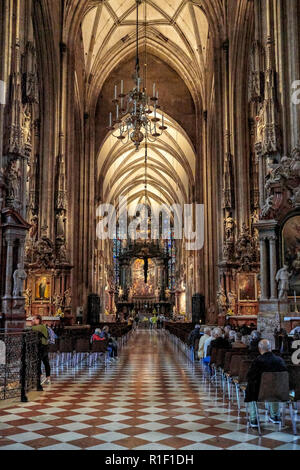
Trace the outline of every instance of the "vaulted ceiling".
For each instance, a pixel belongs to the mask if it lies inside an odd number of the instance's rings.
[[[195,178],[195,155],[193,147],[188,137],[181,127],[170,118],[166,118],[166,124],[168,128],[156,142],[148,145],[147,184],[147,193],[151,207],[163,204],[171,205],[175,203],[182,204],[189,202]],[[117,141],[110,133],[104,142],[98,156],[98,179],[101,175],[103,192],[102,197],[103,201],[117,206],[119,197],[125,195],[128,199],[129,206],[135,206],[143,200],[145,183],[145,145],[141,146],[137,153],[131,141],[125,145]]]
[[[192,0],[143,0],[140,9],[140,21],[139,34],[141,38],[141,47],[147,42],[156,50],[158,55],[161,48],[168,50],[182,62],[185,68],[193,71],[195,82],[199,81],[200,89],[205,71],[209,36],[209,28],[206,16],[199,5],[194,4]],[[116,57],[117,53],[125,49],[129,43],[134,43],[136,36],[136,0],[102,0],[95,6],[94,2],[82,22],[82,33],[84,46],[86,73],[90,82],[99,72],[99,63],[103,69]]]
[[[178,74],[178,80],[184,82],[194,101],[198,100],[198,106],[203,95],[209,39],[209,29],[206,17],[201,8],[190,0],[143,0],[139,10],[140,55],[147,49],[149,55],[157,56]],[[94,89],[93,93],[104,95],[105,83],[115,84],[114,72],[121,63],[130,62],[135,54],[136,28],[136,0],[105,0],[92,3],[82,23],[82,35],[84,47],[86,80],[89,89]],[[154,144],[148,143],[147,188],[148,201],[153,208],[160,204],[184,204],[192,201],[196,175],[196,164],[195,143],[178,122],[166,116],[168,129]],[[102,132],[103,141],[99,150],[96,144],[98,193],[101,201],[118,206],[119,196],[127,196],[131,210],[144,199],[145,192],[145,146],[142,145],[137,153],[131,141],[125,145],[108,133],[105,138]],[[102,126],[102,115],[105,114],[104,126],[107,125],[108,114],[103,99],[98,109]],[[167,115],[172,99],[169,89],[164,94],[164,110]],[[181,104],[184,114],[185,99]]]

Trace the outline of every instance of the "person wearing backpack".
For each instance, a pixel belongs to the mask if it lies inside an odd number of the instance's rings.
[[[51,372],[49,360],[48,355],[49,348],[48,344],[49,335],[47,327],[42,323],[42,319],[40,315],[33,316],[32,325],[32,330],[39,333],[39,338],[40,340],[38,346],[38,350],[37,373],[37,391],[44,391],[41,382],[41,367],[42,361],[45,367],[46,377],[44,384],[51,384],[51,377],[50,379]]]
[[[48,344],[55,344],[58,337],[55,333],[53,329],[50,326],[46,325],[46,326],[48,333]]]

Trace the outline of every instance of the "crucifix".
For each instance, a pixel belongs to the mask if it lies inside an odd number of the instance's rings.
[[[148,257],[146,256],[142,259],[144,259],[144,281],[146,285],[148,281]]]

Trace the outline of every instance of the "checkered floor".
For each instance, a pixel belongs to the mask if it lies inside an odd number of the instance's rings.
[[[223,400],[222,394],[212,385],[199,364],[194,365],[174,346],[166,332],[140,330],[133,334],[128,344],[121,352],[119,363],[110,364],[107,369],[98,364],[91,368],[86,365],[76,368],[66,367],[55,374],[51,383],[35,400],[25,404],[17,403],[13,406],[0,409],[0,450],[82,450],[126,450],[130,449],[169,450],[216,450],[220,449],[241,450],[300,450],[300,438],[292,434],[289,421],[280,433],[277,425],[263,423],[263,435],[260,439],[255,430],[247,430],[244,408],[239,414],[236,407]]]

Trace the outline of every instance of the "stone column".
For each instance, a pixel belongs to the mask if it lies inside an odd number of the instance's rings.
[[[277,269],[276,248],[276,238],[275,236],[273,237],[269,237],[270,255],[270,287],[271,299],[276,299],[277,297],[277,292],[276,277]]]
[[[268,299],[268,276],[267,255],[267,251],[266,242],[267,238],[265,236],[261,236],[260,239],[260,251],[261,269],[260,274],[261,272],[261,300],[265,300]]]
[[[7,245],[6,264],[6,274],[5,293],[5,297],[3,298],[10,298],[12,295],[12,277],[13,271],[13,247],[14,243],[13,239],[9,238],[6,241]]]
[[[288,87],[295,81],[299,80],[299,6],[297,1],[289,0],[287,3],[286,15],[287,13],[287,43],[289,46],[287,50],[288,56],[286,59],[288,63],[289,75],[289,80]],[[292,148],[295,148],[298,142],[299,135],[298,135],[300,116],[299,106],[290,103],[290,111],[291,133],[291,144]]]
[[[25,240],[24,238],[20,238],[19,240],[18,257],[18,264],[21,264],[23,269],[24,267],[24,248]]]
[[[259,143],[255,145],[256,150],[256,154],[259,166],[259,200],[260,208],[262,209],[265,203],[265,173],[264,162],[264,158],[262,155],[261,147],[261,143]]]

